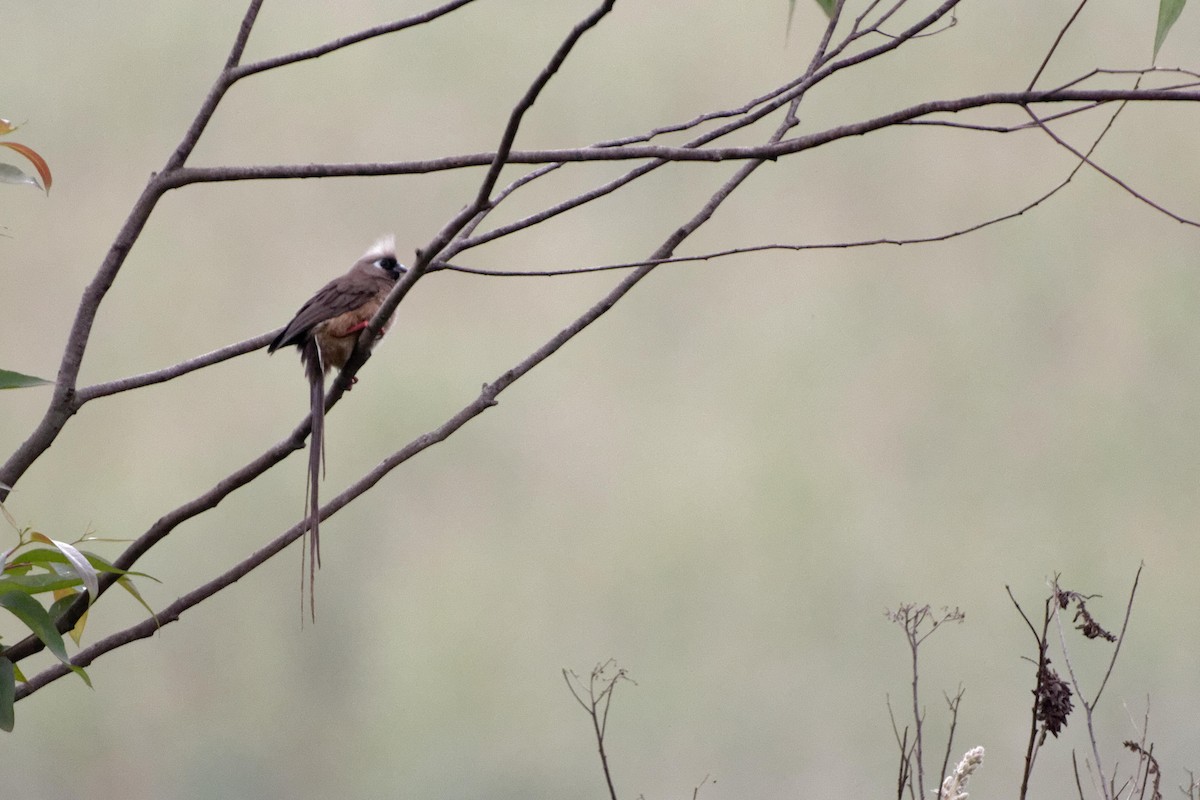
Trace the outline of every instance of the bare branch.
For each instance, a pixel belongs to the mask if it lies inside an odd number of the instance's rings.
[[[1031,117],[1046,134],[1057,144],[1068,151],[1136,199],[1176,221],[1194,227],[1200,227],[1200,222],[1189,219],[1173,212],[1134,189],[1128,184],[1112,173],[1097,164],[1086,154],[1082,153],[1057,135],[1036,116],[1032,111],[1027,109]]]
[[[1031,80],[1027,88],[1032,90],[1043,73],[1066,34],[1086,5],[1089,0],[1082,0],[1074,12],[1068,19],[1057,35]]]
[[[451,1],[423,13],[389,23],[383,24],[341,37],[312,48],[266,59],[239,67],[228,65],[234,81],[260,72],[319,57],[360,42],[427,23],[469,4],[475,0],[451,0]]]
[[[92,400],[130,390],[168,381],[197,370],[258,350],[270,343],[280,331],[278,330],[227,346],[162,369],[82,388],[77,391],[76,396],[77,407]]]
[[[605,748],[605,738],[607,718],[616,684],[622,680],[630,680],[624,669],[618,668],[611,677],[605,674],[607,669],[615,666],[615,661],[611,659],[593,668],[586,689],[582,686],[582,681],[576,673],[563,668],[562,673],[570,691],[577,701],[590,716],[609,795],[610,800],[618,800],[615,790]],[[700,789],[698,785],[693,792],[693,800]],[[597,683],[603,685],[597,694]]]
[[[1039,103],[1186,102],[1200,102],[1200,90],[1150,89],[1074,89],[1000,92],[920,103],[866,120],[762,145],[712,148],[639,144],[525,151],[515,150],[508,154],[505,164],[550,164],[562,162],[616,161],[658,159],[670,162],[710,162],[756,160],[773,160],[846,138],[858,136],[939,113],[953,114],[993,106],[1026,106]],[[250,180],[265,180],[417,174],[492,165],[497,154],[484,152],[420,161],[204,167],[187,167],[176,170],[165,181],[165,188],[176,188],[195,183]],[[714,138],[725,133],[720,130],[709,133]]]
[[[575,26],[548,63],[513,109],[496,154],[475,199],[474,209],[483,208],[489,201],[491,193],[506,162],[522,120],[550,80],[558,71],[571,51],[585,33],[594,27],[612,10],[615,0],[606,0],[592,14]]]
[[[573,28],[512,110],[502,135],[501,141],[473,202],[448,221],[427,246],[417,251],[417,260],[392,289],[360,336],[355,352],[340,371],[327,400],[328,404],[335,403],[350,386],[357,372],[369,358],[380,333],[406,295],[453,239],[482,210],[488,206],[489,199],[508,156],[524,116],[556,73],[579,40],[612,10],[615,0],[605,0],[598,8]]]
[[[900,123],[906,126],[929,126],[953,128],[972,131],[1007,134],[1039,128],[1036,122],[1028,122],[1011,125],[991,125],[957,122],[952,120],[936,119],[921,119]],[[1071,109],[1042,117],[1042,122],[1048,122],[1091,111],[1098,107],[1098,103],[1080,105]]]
[[[1036,664],[1037,668],[1030,721],[1030,730],[1026,750],[1022,780],[1018,797],[1023,800],[1028,796],[1028,790],[1038,751],[1046,738],[1048,728],[1044,724],[1039,735],[1039,719],[1045,681],[1050,674],[1049,665],[1047,631],[1052,614],[1051,609],[1052,599],[1046,599],[1044,606],[1044,616],[1041,633],[1034,625],[1016,599],[1010,587],[1006,585],[1006,591],[1017,610],[1035,638],[1038,652]]]
[[[258,14],[262,4],[262,0],[252,0],[245,14],[225,65],[225,70],[228,71],[236,67],[240,62]]]

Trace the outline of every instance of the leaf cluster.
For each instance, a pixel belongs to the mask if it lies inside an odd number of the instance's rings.
[[[13,616],[38,638],[55,657],[79,676],[90,687],[91,681],[84,669],[71,663],[63,639],[56,626],[56,621],[82,592],[86,592],[90,601],[98,596],[99,573],[117,574],[117,582],[154,616],[152,611],[131,580],[133,576],[152,578],[144,573],[121,570],[97,554],[76,547],[84,541],[102,541],[94,537],[85,536],[73,543],[56,540],[28,527],[20,527],[1,503],[0,510],[17,535],[17,544],[0,553],[0,607]],[[27,680],[14,662],[0,648],[0,730],[12,731],[14,726],[15,682]],[[87,620],[86,612],[67,633],[77,646],[80,642]]]

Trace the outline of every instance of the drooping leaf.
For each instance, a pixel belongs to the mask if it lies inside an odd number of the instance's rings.
[[[89,611],[85,610],[80,616],[76,623],[68,633],[74,642],[76,646],[79,646],[88,620]]]
[[[52,619],[59,619],[73,603],[77,592],[72,589],[64,589],[53,592],[56,599],[47,612]]]
[[[41,178],[44,189],[48,194],[52,184],[52,176],[48,165],[41,155],[28,146],[19,143],[3,141],[0,145],[14,150],[27,158],[34,166]]]
[[[84,554],[71,544],[52,539],[40,533],[31,534],[31,538],[53,546],[65,556],[73,572],[78,576],[89,593],[89,604],[95,601],[98,596],[98,578],[96,570],[91,564]]]
[[[1157,58],[1159,50],[1170,30],[1179,17],[1187,0],[1160,0],[1156,32],[1152,58]]]
[[[15,665],[10,659],[0,656],[0,730],[10,732],[15,728]]]
[[[0,592],[18,592],[29,595],[56,591],[60,589],[73,588],[81,585],[81,580],[74,574],[64,575],[49,573],[40,573],[20,575],[7,572],[0,580]]]
[[[0,369],[0,389],[25,388],[42,385],[52,384],[52,381],[8,370]],[[6,168],[10,168],[20,173],[18,169],[9,165],[0,163],[0,182],[15,182],[5,180],[3,176]],[[27,182],[37,184],[32,177],[25,175],[26,181],[14,181],[17,182]]]
[[[130,578],[127,576],[123,576],[116,582],[137,600],[155,620],[157,626],[159,624],[156,613],[142,597]]]
[[[47,611],[29,595],[21,592],[9,591],[0,594],[0,606],[8,610],[30,629],[60,661],[69,662],[63,641]]]
[[[23,564],[27,563],[41,565],[48,563],[65,563],[66,559],[60,551],[41,548],[23,551],[13,560],[13,564]],[[124,570],[116,567],[104,558],[88,551],[80,551],[87,559],[90,565],[99,572],[125,576],[141,577],[161,583],[158,579],[148,573]]]
[[[48,611],[52,619],[59,619],[74,602],[78,592],[70,589],[54,591],[55,602]],[[89,613],[85,610],[73,627],[68,632],[76,646],[80,645]]]
[[[15,184],[26,184],[40,187],[37,179],[29,175],[17,167],[13,165],[5,163],[0,163],[0,183]]]
[[[6,586],[4,582],[18,570],[26,571],[35,566],[41,568],[60,566],[68,563],[66,558],[60,551],[42,548],[23,551],[15,558],[6,575],[0,579],[0,591],[7,589],[35,593],[50,591],[55,593],[56,601],[49,612],[52,619],[58,619],[74,599],[73,594],[66,598],[65,592],[80,585],[80,580],[73,574],[67,575],[57,574],[53,575],[43,574],[14,580]],[[80,551],[97,573],[111,573],[119,576],[117,583],[135,599],[156,620],[156,612],[143,598],[131,578],[138,577],[160,582],[156,577],[143,572],[122,570],[96,554],[86,551]],[[76,631],[82,631],[87,612],[72,631],[73,639]]]
[[[91,687],[90,679],[82,668],[71,664],[63,641],[46,609],[29,595],[18,591],[0,592],[0,607],[7,609],[32,631],[51,653],[83,679],[86,684]]]

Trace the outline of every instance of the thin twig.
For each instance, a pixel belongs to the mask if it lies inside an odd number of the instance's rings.
[[[1106,781],[1104,770],[1100,755],[1098,738],[1094,726],[1093,712],[1094,706],[1084,700],[1082,704],[1084,709],[1089,741],[1091,746],[1097,775],[1097,780],[1093,782],[1098,785],[1106,800],[1114,800],[1110,787]],[[1073,668],[1069,649],[1066,643],[1065,634],[1061,613],[1056,613],[1059,607],[1056,602],[1054,615],[1064,662],[1074,690],[1076,697],[1082,698],[1083,694],[1078,678]],[[1056,578],[1052,584],[1052,595],[1057,597],[1061,591]]]
[[[1025,754],[1023,775],[1018,797],[1023,800],[1027,797],[1029,784],[1036,759],[1037,752],[1040,747],[1038,727],[1038,707],[1043,687],[1044,676],[1046,675],[1048,644],[1046,634],[1050,617],[1050,599],[1045,602],[1043,628],[1040,634],[1015,597],[1010,586],[1005,585],[1006,591],[1018,612],[1035,638],[1038,651],[1037,668],[1030,722],[1030,730]],[[1040,737],[1041,741],[1045,740],[1046,732],[1043,728]]]
[[[1025,109],[1030,116],[1038,125],[1053,141],[1122,189],[1136,199],[1149,206],[1160,213],[1178,222],[1195,227],[1200,227],[1200,223],[1169,210],[1133,188],[1127,183],[1114,174],[1097,164],[1090,156],[1079,151],[1056,134],[1047,126],[1029,109]]]
[[[162,369],[81,388],[76,392],[76,401],[79,407],[92,400],[130,390],[168,381],[189,373],[260,349],[270,343],[280,331],[274,331],[215,350]]]
[[[906,785],[911,791],[912,777],[912,749],[908,744],[909,727],[905,725],[902,735],[899,730],[891,703],[889,694],[884,696],[894,737],[898,746],[900,758],[898,766],[897,783],[897,800],[902,800]]]
[[[949,730],[947,738],[946,749],[940,773],[939,786],[941,786],[948,774],[948,768],[952,753],[954,736],[956,731],[959,706],[966,690],[960,685],[954,698],[945,696],[951,715]]]
[[[549,82],[557,73],[567,57],[581,38],[611,12],[616,0],[604,0],[602,4],[572,29],[514,107],[503,130],[499,146],[472,203],[455,215],[424,248],[418,249],[416,261],[391,290],[359,337],[359,342],[352,356],[338,373],[326,403],[336,403],[354,381],[356,373],[368,360],[383,328],[391,318],[399,304],[415,284],[429,269],[433,261],[441,255],[451,241],[483,209],[487,207],[501,170],[507,161],[524,116]]]
[[[1125,637],[1141,573],[1144,567],[1144,561],[1139,566],[1130,592],[1121,629],[1114,647],[1107,669],[1099,687],[1091,702],[1092,707],[1096,705],[1113,671],[1118,656]]]
[[[628,680],[624,669],[617,668],[611,678],[605,677],[605,671],[610,667],[615,667],[615,660],[610,660],[595,667],[591,672],[586,690],[587,700],[583,696],[582,682],[577,674],[566,669],[562,670],[563,677],[576,701],[585,709],[591,720],[610,800],[618,800],[613,781],[605,745],[605,739],[608,714],[617,681]],[[597,695],[596,687],[598,682],[603,682],[603,687]],[[693,800],[700,789],[698,785],[693,794]]]
[[[1081,780],[1078,768],[1076,753],[1072,749],[1072,755],[1071,753],[1073,770],[1079,800],[1086,800],[1081,784]]]
[[[419,25],[427,23],[469,4],[475,0],[453,0],[431,10],[396,21],[380,25],[338,38],[321,45],[304,50],[273,57],[239,67],[234,69],[235,79],[240,79],[257,73],[322,56],[357,43]]]
[[[1027,88],[1032,90],[1048,65],[1050,61],[1067,32],[1076,20],[1089,0],[1082,0],[1074,12],[1059,31],[1053,42],[1029,83]]]

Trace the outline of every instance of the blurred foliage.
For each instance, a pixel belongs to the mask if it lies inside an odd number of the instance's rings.
[[[52,184],[52,176],[48,164],[41,155],[27,145],[9,141],[0,141],[0,146],[8,148],[21,154],[32,163],[41,180],[10,164],[0,162],[0,183],[35,185],[48,193]],[[0,118],[0,136],[5,136],[17,130],[19,126],[14,125],[8,120]]]
[[[43,189],[48,193],[52,183],[52,176],[48,165],[41,155],[28,146],[16,142],[0,141],[0,145],[20,153],[32,162],[37,172],[41,177],[41,183],[35,178],[12,164],[0,163],[0,183],[35,185]],[[0,389],[22,388],[47,384],[51,381],[6,370],[0,368]],[[6,119],[0,119],[0,136],[8,135],[19,128]]]

